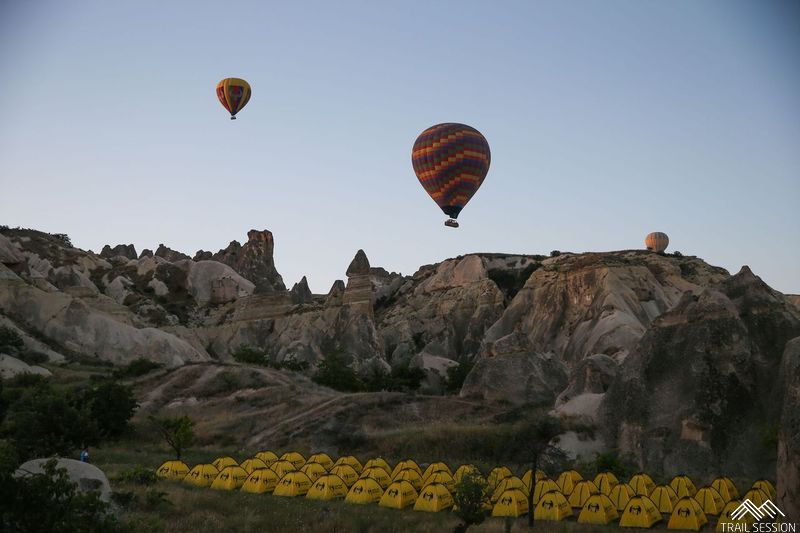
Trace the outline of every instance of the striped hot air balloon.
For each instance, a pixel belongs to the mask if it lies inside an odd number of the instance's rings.
[[[419,135],[412,148],[412,164],[416,175],[425,190],[450,219],[444,224],[451,227],[458,227],[456,219],[463,208],[482,184],[488,172],[491,158],[489,144],[480,132],[469,126],[457,123],[443,123],[428,128]]]
[[[652,232],[647,235],[645,239],[645,243],[647,250],[657,252],[664,252],[669,244],[669,238],[665,233],[661,232]]]
[[[227,78],[222,80],[217,84],[216,89],[217,96],[220,102],[231,115],[231,120],[236,120],[235,116],[248,102],[251,96],[251,88],[247,81],[237,78]]]

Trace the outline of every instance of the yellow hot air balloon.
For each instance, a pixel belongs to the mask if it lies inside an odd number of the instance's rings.
[[[231,115],[231,120],[236,120],[235,116],[248,102],[251,96],[251,88],[248,82],[239,78],[227,78],[220,81],[216,87],[216,93],[220,102]]]
[[[652,232],[647,235],[645,239],[645,243],[647,250],[657,252],[664,252],[669,244],[669,238],[665,233],[661,232]]]

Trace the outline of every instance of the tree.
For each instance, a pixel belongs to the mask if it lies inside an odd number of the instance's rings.
[[[70,456],[83,446],[97,444],[99,436],[98,427],[87,410],[77,405],[74,393],[55,390],[48,383],[38,383],[32,387],[24,389],[16,400],[8,407],[7,414],[2,426],[4,436],[9,439],[16,448],[21,460],[55,455]]]
[[[328,351],[327,355],[318,365],[317,372],[312,379],[315,383],[329,387],[339,391],[350,392],[355,392],[363,390],[364,386],[357,374],[350,366],[350,357],[339,348]]]
[[[128,423],[138,406],[131,389],[123,384],[112,381],[106,381],[84,392],[83,398],[100,433],[103,437],[114,438],[121,436],[128,428]]]
[[[477,525],[483,522],[486,516],[485,504],[488,498],[487,490],[485,481],[481,475],[475,471],[467,471],[456,486],[454,497],[454,513],[464,522],[455,528],[455,533],[461,533],[466,532],[469,527],[473,525]]]
[[[183,452],[194,443],[195,436],[194,429],[195,423],[189,416],[180,416],[178,417],[157,419],[150,417],[157,429],[166,442],[174,451],[178,460],[180,460]]]
[[[447,370],[446,388],[447,392],[455,394],[460,391],[467,376],[473,368],[475,363],[472,361],[462,361],[458,365],[450,366]]]
[[[529,507],[528,520],[529,527],[534,527],[534,513],[533,498],[535,486],[535,475],[541,459],[558,449],[552,445],[553,440],[565,431],[564,423],[560,419],[547,414],[537,414],[523,420],[516,425],[508,439],[508,445],[505,451],[510,458],[524,458],[531,464],[531,485],[528,500]]]
[[[50,531],[65,533],[101,533],[123,531],[123,528],[109,509],[109,505],[101,499],[96,491],[82,492],[69,477],[64,468],[57,468],[56,460],[51,460],[43,465],[43,473],[14,477],[8,472],[0,472],[0,501],[4,502],[0,510],[0,531],[15,531],[20,533]]]

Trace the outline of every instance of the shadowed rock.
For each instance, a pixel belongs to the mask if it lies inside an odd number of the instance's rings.
[[[137,259],[137,254],[133,244],[119,244],[113,247],[105,245],[100,252],[100,256],[107,259],[112,257],[121,256],[130,259]]]

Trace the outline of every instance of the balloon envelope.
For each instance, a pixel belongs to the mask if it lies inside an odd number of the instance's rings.
[[[455,123],[443,123],[431,127],[422,132],[415,141],[412,151],[412,164],[416,175],[426,191],[448,217],[455,219],[483,182],[488,172],[491,158],[489,144],[480,132],[467,125]]]
[[[222,80],[217,84],[216,89],[217,96],[220,102],[231,115],[233,120],[236,114],[248,103],[251,95],[251,88],[247,81],[237,78],[227,78]]]
[[[654,232],[647,235],[645,239],[645,243],[647,250],[658,252],[663,252],[667,247],[669,243],[669,238],[665,233],[661,232]]]

